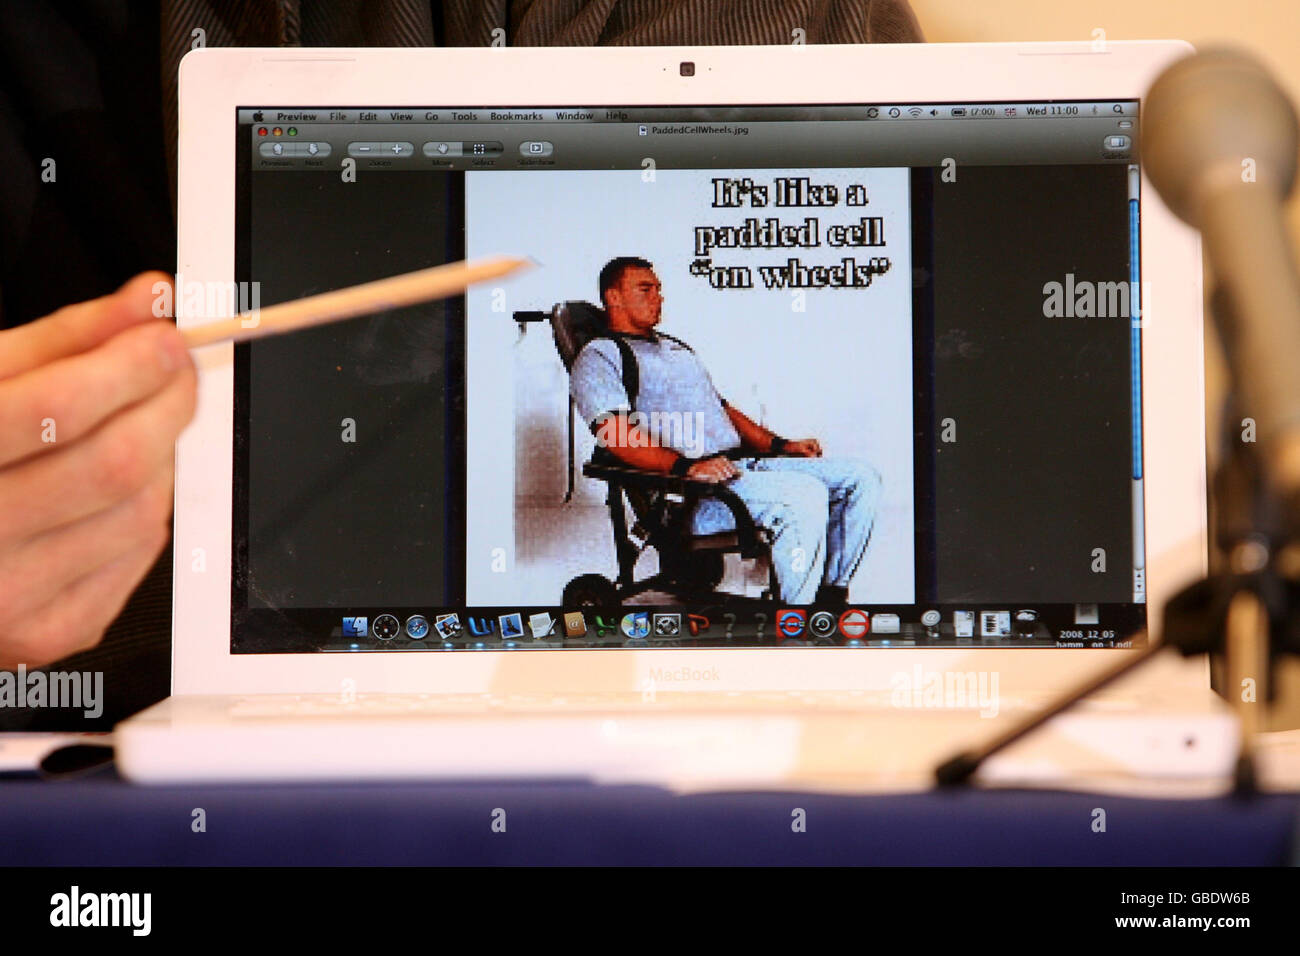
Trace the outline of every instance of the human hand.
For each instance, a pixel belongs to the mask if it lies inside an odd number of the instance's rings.
[[[823,453],[819,441],[814,438],[787,441],[782,450],[784,454],[794,457],[821,457]]]
[[[172,280],[156,272],[138,275],[110,296],[69,306],[41,319],[0,333],[0,667],[41,666],[96,644],[161,552],[170,534],[175,441],[196,410],[197,373],[175,324],[153,315],[154,284]]]
[[[719,455],[698,461],[689,468],[686,473],[687,478],[715,483],[723,482],[740,474],[730,459],[724,456]]]

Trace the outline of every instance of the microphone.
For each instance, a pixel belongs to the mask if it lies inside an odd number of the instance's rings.
[[[1300,540],[1300,281],[1283,214],[1283,204],[1295,181],[1298,133],[1296,112],[1276,82],[1256,60],[1231,50],[1211,50],[1184,58],[1163,71],[1148,92],[1143,109],[1141,153],[1146,172],[1161,197],[1176,215],[1199,230],[1225,307],[1214,312],[1242,414],[1255,419],[1260,461],[1266,483],[1281,507],[1282,532],[1288,540]]]

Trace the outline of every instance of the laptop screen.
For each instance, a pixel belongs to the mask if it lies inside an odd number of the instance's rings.
[[[504,254],[531,257],[532,268],[449,299],[236,346],[231,647],[235,653],[392,652],[677,647],[857,646],[1130,647],[1146,622],[1143,535],[1136,101],[1092,101],[708,107],[430,108],[249,106],[238,109],[236,275],[244,305],[264,306],[460,259]]]

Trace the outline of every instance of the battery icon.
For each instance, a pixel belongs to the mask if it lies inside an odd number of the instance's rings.
[[[966,108],[962,107],[955,107],[951,109],[951,115],[955,117],[962,116],[966,116]]]

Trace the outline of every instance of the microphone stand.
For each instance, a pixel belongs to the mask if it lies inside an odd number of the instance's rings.
[[[1228,556],[1224,567],[1173,596],[1163,610],[1163,644],[1152,641],[1148,633],[1146,646],[1100,674],[1086,679],[1037,712],[1024,718],[982,746],[957,754],[935,769],[936,782],[945,788],[968,783],[984,761],[1118,678],[1135,670],[1168,645],[1186,657],[1206,653],[1224,655],[1226,679],[1224,692],[1239,721],[1240,741],[1233,791],[1241,797],[1256,792],[1255,738],[1265,724],[1263,710],[1272,698],[1274,660],[1285,653],[1300,654],[1300,545],[1289,541],[1281,531],[1280,511],[1265,481],[1253,444],[1240,439],[1235,401],[1229,401],[1224,420],[1226,454],[1214,477],[1217,539]],[[1216,293],[1211,305],[1222,331],[1230,336],[1232,315],[1225,296]]]

